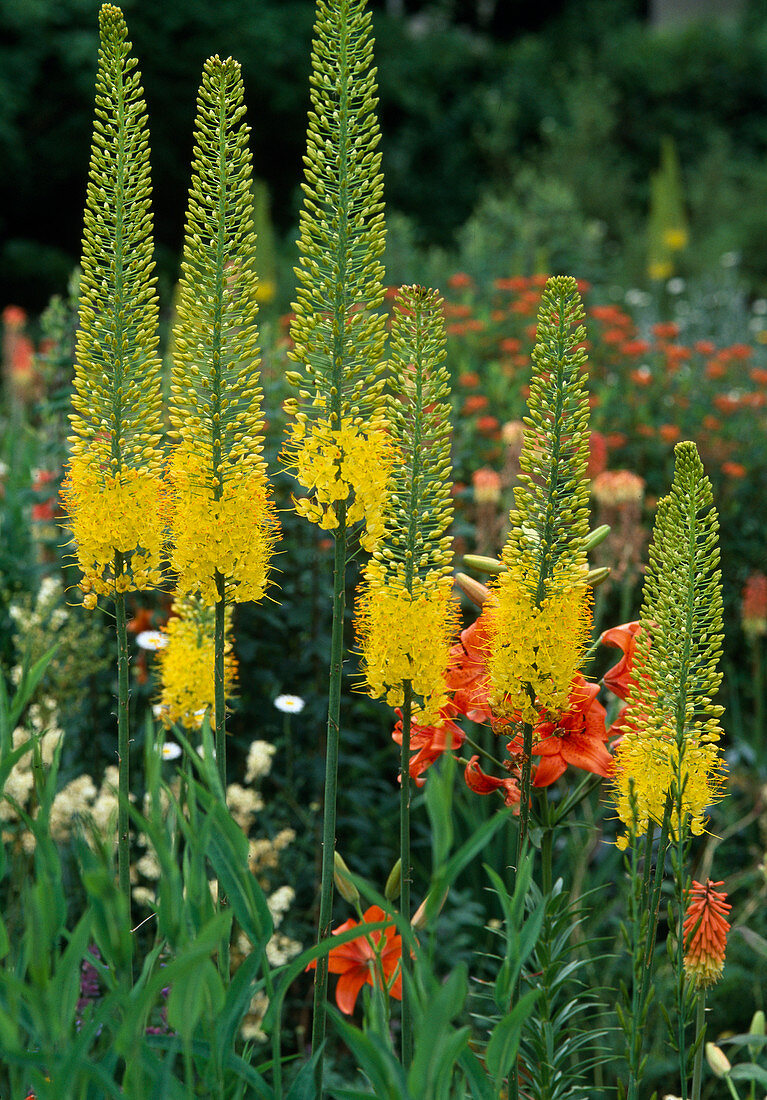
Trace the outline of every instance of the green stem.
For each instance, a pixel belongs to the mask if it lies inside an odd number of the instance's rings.
[[[753,672],[755,699],[755,735],[754,740],[757,746],[757,752],[764,751],[764,691],[761,637],[755,636],[752,641]]]
[[[642,1031],[644,1022],[645,990],[645,974],[647,970],[647,954],[652,916],[649,906],[654,826],[648,822],[641,879],[639,872],[636,844],[632,844],[631,857],[631,878],[630,887],[632,902],[633,938],[633,954],[631,1021],[631,1031],[628,1042],[629,1081],[628,1090],[628,1100],[636,1100],[638,1088],[642,1049]]]
[[[404,693],[402,711],[401,778],[400,805],[400,843],[401,877],[400,911],[406,921],[410,920],[411,913],[410,890],[411,861],[410,848],[410,809],[411,789],[409,769],[410,753],[410,738],[412,703],[412,683],[406,680],[403,684]],[[405,974],[409,975],[411,968],[410,953],[403,943],[401,967],[403,972],[401,1022],[402,1027],[401,1038],[402,1064],[407,1073],[413,1058],[413,1023],[409,992]]]
[[[687,1064],[685,984],[684,967],[684,937],[683,926],[686,894],[684,874],[684,864],[685,846],[684,829],[681,823],[681,814],[678,814],[678,822],[676,883],[677,889],[677,956],[676,960],[677,1002],[677,1035],[681,1089],[681,1100],[687,1100]]]
[[[517,869],[520,865],[523,845],[528,833],[530,809],[530,801],[533,733],[533,726],[529,723],[523,723],[523,753],[521,783],[521,790],[520,813],[517,849]]]
[[[343,633],[345,602],[346,538],[346,505],[341,501],[337,506],[339,524],[335,532],[334,582],[328,711],[322,853],[320,913],[318,923],[318,943],[330,936],[332,920],[334,855],[335,841],[338,757],[339,750],[341,681],[343,660]],[[317,960],[315,983],[312,1035],[312,1050],[318,1057],[315,1074],[318,1097],[322,1095],[328,975],[327,955],[323,954]]]
[[[464,738],[466,744],[470,745],[476,752],[485,756],[489,760],[502,770],[505,770],[504,764],[466,734]]]
[[[217,597],[215,608],[214,648],[214,694],[216,763],[223,792],[224,804],[226,804],[227,774],[226,757],[226,733],[225,656],[226,634],[225,615],[226,609],[224,576],[217,570],[215,574]],[[220,973],[227,986],[230,978],[230,946],[228,936],[223,936],[219,947]],[[228,903],[219,881],[217,910],[222,911]]]
[[[118,658],[118,763],[119,767],[118,834],[118,870],[119,888],[127,907],[128,928],[132,928],[131,909],[129,813],[130,786],[129,763],[129,665],[125,592],[115,592],[116,627]],[[123,555],[116,551],[114,568],[116,578],[122,576],[123,564]],[[130,939],[130,952],[128,969],[132,979],[133,935]]]
[[[217,597],[215,608],[214,702],[215,716],[215,743],[217,767],[225,797],[227,781],[226,752],[226,716],[225,677],[224,673],[226,636],[225,619],[225,583],[223,575],[217,570],[215,574]]]
[[[705,1001],[706,991],[704,986],[698,991],[696,1021],[696,1040],[697,1046],[694,1063],[691,1100],[700,1100],[702,1079],[702,1070],[704,1051],[704,1038],[706,1026],[705,1015]]]

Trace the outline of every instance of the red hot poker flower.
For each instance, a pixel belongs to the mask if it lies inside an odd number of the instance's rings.
[[[708,879],[705,885],[694,881],[683,926],[685,955],[684,960],[685,973],[697,989],[705,988],[716,983],[721,976],[724,965],[727,934],[730,928],[726,915],[732,907],[726,901],[727,893],[714,889],[723,885],[723,881],[717,882]]]
[[[364,984],[380,985],[380,975],[376,961],[376,952],[380,950],[381,966],[387,987],[399,967],[399,971],[389,990],[390,995],[400,1001],[402,996],[401,959],[401,937],[396,934],[395,926],[391,925],[383,930],[384,944],[379,948],[382,933],[378,931],[364,933],[364,925],[387,920],[388,915],[378,906],[374,905],[365,910],[362,923],[349,919],[332,932],[337,935],[357,927],[361,929],[360,936],[329,951],[328,968],[330,973],[339,975],[335,996],[338,1008],[348,1016],[353,1013],[359,992]],[[307,969],[316,969],[316,960],[307,965]]]

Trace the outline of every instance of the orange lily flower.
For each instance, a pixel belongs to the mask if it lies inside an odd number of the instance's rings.
[[[393,924],[383,930],[384,943],[380,951],[381,931],[361,932],[359,937],[330,950],[328,958],[328,971],[339,975],[335,995],[339,1010],[348,1015],[353,1014],[358,994],[364,984],[380,985],[380,977],[375,954],[380,953],[381,967],[390,996],[402,1000],[401,954],[402,950],[401,940]],[[350,919],[332,931],[334,936],[357,927],[363,930],[365,925],[386,920],[388,915],[377,905],[372,905],[365,912],[361,923]],[[307,969],[316,969],[316,959],[308,965]],[[397,975],[392,984],[388,985],[396,971]]]
[[[623,655],[619,662],[605,673],[602,681],[604,685],[622,700],[626,701],[631,680],[637,632],[641,629],[641,622],[634,621],[614,627],[602,633],[599,640],[602,644],[610,645],[621,649]]]
[[[483,772],[479,765],[479,756],[474,754],[466,766],[464,776],[467,786],[477,794],[488,794],[498,790],[504,790],[504,801],[507,806],[519,806],[521,795],[517,779],[511,777],[500,779],[490,776]]]

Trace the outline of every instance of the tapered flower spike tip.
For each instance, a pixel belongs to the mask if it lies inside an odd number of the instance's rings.
[[[106,3],[99,13],[100,46],[96,86],[96,108],[84,223],[79,319],[76,348],[70,465],[62,496],[90,604],[94,595],[149,588],[161,583],[160,560],[163,531],[162,515],[161,384],[158,350],[158,309],[154,275],[149,154],[146,112],[140,79],[121,9]]]
[[[192,169],[177,320],[174,328],[170,420],[177,443],[170,463],[172,566],[177,572],[179,592],[199,592],[209,604],[217,601],[216,572],[224,578],[227,598],[240,602],[263,597],[277,528],[263,457],[263,419],[258,356],[256,246],[253,215],[252,169],[240,66],[236,61],[215,56],[205,62],[198,98]]]
[[[688,828],[695,834],[703,832],[705,809],[722,795],[723,763],[716,744],[721,735],[719,721],[723,708],[713,702],[722,679],[718,667],[723,642],[723,612],[718,541],[719,526],[710,485],[694,444],[686,441],[675,447],[675,474],[669,495],[659,502],[649,554],[641,614],[642,629],[637,636],[633,678],[622,723],[625,732],[616,752],[614,793],[619,816],[630,832],[618,840],[621,848],[646,831],[649,822],[662,823],[669,792],[674,805],[671,824],[673,836]]]
[[[442,300],[435,291],[415,286],[401,288],[395,302],[392,329],[390,428],[389,433],[395,456],[384,507],[381,539],[365,569],[357,610],[357,629],[367,690],[374,697],[385,697],[391,706],[402,705],[406,680],[428,715],[435,717],[446,697],[444,675],[448,666],[451,641],[458,625],[459,613],[452,591],[450,540],[446,533],[452,519],[450,440],[449,378],[443,363],[445,356],[445,330]]]
[[[375,77],[371,17],[366,0],[318,1],[311,64],[311,106],[308,119],[303,208],[300,216],[298,286],[291,331],[292,357],[303,369],[286,375],[298,392],[284,407],[293,418],[285,445],[286,463],[308,495],[296,501],[297,512],[327,530],[336,530],[342,510],[348,523],[366,522],[360,537],[365,549],[373,549],[380,524],[380,511],[390,460],[384,431],[383,370],[385,319],[379,310],[384,298],[382,257],[385,243],[383,191]]]
[[[544,290],[538,318],[536,347],[521,461],[521,473],[510,516],[511,529],[502,557],[506,568],[492,587],[498,599],[486,609],[491,637],[488,667],[494,713],[535,724],[542,711],[557,714],[566,708],[572,681],[583,658],[590,622],[585,545],[588,535],[589,496],[588,463],[588,402],[582,369],[585,364],[583,310],[575,279],[562,276],[549,279]]]

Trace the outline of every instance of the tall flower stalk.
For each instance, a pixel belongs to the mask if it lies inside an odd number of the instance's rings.
[[[445,357],[445,330],[441,298],[435,291],[415,286],[402,288],[395,302],[391,341],[391,369],[390,437],[395,459],[390,481],[381,540],[366,568],[358,605],[357,625],[366,687],[372,697],[385,697],[390,705],[402,707],[400,836],[401,884],[400,908],[406,920],[410,920],[410,735],[414,699],[419,706],[418,719],[426,724],[439,721],[439,713],[446,700],[445,674],[450,660],[451,641],[458,625],[458,606],[452,597],[451,541],[446,532],[452,520],[450,489],[450,427],[449,377],[442,363]],[[407,1068],[413,1053],[412,1019],[407,983],[402,984],[402,1060]],[[402,969],[409,968],[409,953],[402,954]]]
[[[540,720],[554,719],[567,708],[573,680],[585,653],[590,624],[588,574],[585,546],[588,535],[589,483],[586,472],[588,460],[588,401],[584,381],[584,314],[575,279],[563,276],[549,279],[544,290],[538,317],[537,341],[533,354],[536,369],[531,382],[519,481],[510,515],[511,530],[502,555],[504,568],[493,588],[494,599],[485,606],[489,631],[488,676],[494,718],[522,736],[521,800],[518,859],[529,828],[533,731]]]
[[[122,11],[106,3],[99,12],[100,49],[96,82],[96,108],[85,212],[72,420],[71,453],[62,496],[82,576],[83,605],[93,609],[100,595],[114,599],[118,650],[118,748],[119,770],[118,863],[120,888],[130,912],[129,791],[129,680],[125,592],[149,589],[161,583],[161,557],[163,538],[160,360],[158,354],[158,308],[154,276],[148,136],[143,91]]]
[[[364,522],[359,538],[364,549],[373,549],[381,531],[381,512],[388,475],[389,450],[384,431],[382,380],[385,319],[378,311],[384,298],[382,256],[384,247],[383,182],[380,170],[379,134],[371,20],[365,0],[317,0],[311,67],[304,201],[300,217],[298,287],[291,330],[293,358],[303,369],[287,374],[298,394],[285,405],[292,419],[285,446],[288,465],[308,494],[295,502],[298,513],[334,534],[335,547],[320,906],[318,940],[331,934],[337,775],[348,530],[353,523]],[[316,972],[312,1044],[320,1052],[326,1029],[327,957],[321,957]],[[316,1067],[320,1091],[323,1063],[321,1053]]]
[[[263,451],[263,421],[258,356],[256,246],[254,226],[252,171],[240,63],[215,56],[205,62],[198,95],[191,182],[176,325],[174,329],[170,419],[176,443],[169,466],[171,538],[170,564],[178,575],[177,588],[180,596],[198,594],[203,603],[214,608],[214,709],[216,760],[222,786],[226,791],[226,722],[227,604],[261,599],[267,587],[270,561],[277,534],[276,514],[270,496]]]
[[[625,848],[656,825],[661,826],[661,854],[669,839],[675,883],[678,924],[676,962],[676,1019],[682,1098],[687,1096],[687,1029],[691,1004],[685,989],[683,919],[689,888],[685,868],[689,837],[703,833],[706,808],[721,796],[723,767],[717,744],[722,734],[718,721],[723,708],[713,702],[722,678],[718,668],[723,641],[721,575],[719,568],[718,521],[710,485],[694,444],[686,441],[675,448],[675,474],[669,495],[659,502],[649,557],[641,614],[642,629],[637,636],[633,678],[622,722],[624,734],[616,752],[614,785],[618,815],[629,831],[618,843]],[[629,1098],[637,1096],[636,1066],[629,1082]]]

